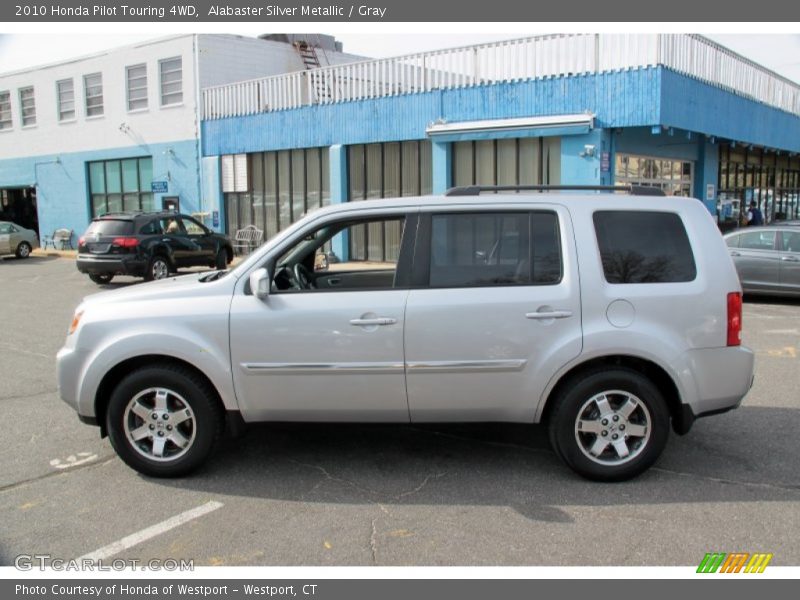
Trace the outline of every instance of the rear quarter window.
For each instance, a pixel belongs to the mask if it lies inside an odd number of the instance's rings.
[[[696,277],[696,265],[691,246],[681,218],[676,213],[647,211],[599,211],[593,214],[594,224],[606,282],[615,284],[630,283],[660,283],[693,281]]]
[[[95,234],[103,236],[120,235],[129,235],[133,233],[133,222],[129,220],[103,219],[91,222],[85,234]]]

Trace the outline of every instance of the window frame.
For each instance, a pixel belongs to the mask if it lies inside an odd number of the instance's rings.
[[[57,119],[59,123],[70,123],[77,120],[77,112],[74,82],[74,78],[70,77],[56,81],[56,109]],[[67,83],[71,86],[72,100],[70,101],[72,104],[72,109],[66,112],[63,108],[64,101],[62,97],[62,92],[61,85]],[[63,115],[67,112],[72,112],[71,116],[66,117]]]
[[[436,290],[459,289],[477,289],[519,287],[547,287],[560,285],[564,282],[565,264],[565,254],[561,228],[562,218],[558,211],[549,207],[531,207],[519,206],[506,208],[474,207],[464,210],[442,207],[421,213],[417,232],[411,283],[411,289],[432,289]],[[530,282],[475,285],[430,286],[431,251],[433,238],[433,217],[454,215],[489,216],[505,214],[528,214],[529,238],[528,258],[531,270],[534,264],[533,221],[536,214],[544,214],[553,215],[556,220],[556,242],[559,252],[559,277],[555,282],[537,283],[531,278]]]
[[[183,105],[184,101],[183,96],[183,57],[180,55],[158,60],[159,92],[159,106],[163,108]],[[180,83],[180,92],[164,92],[164,74],[180,72],[180,78],[177,82]],[[174,61],[180,61],[180,68],[167,71],[163,70],[165,65]],[[175,96],[180,94],[180,100],[172,102],[164,102],[165,96]],[[170,83],[177,83],[175,82],[167,82]]]
[[[18,88],[18,98],[20,109],[20,124],[22,128],[31,128],[36,126],[37,122],[35,96],[35,86],[31,85]],[[26,117],[25,113],[26,109],[25,103],[26,99],[22,95],[30,91],[30,106],[26,108],[32,109],[32,113]],[[29,122],[25,122],[27,118]]]
[[[127,112],[142,112],[149,109],[149,85],[147,67],[147,62],[125,66],[126,101],[126,108]],[[144,73],[143,77],[137,77],[133,79],[144,79],[144,85],[140,87],[131,88],[131,78],[130,74],[132,69],[137,69],[144,68]],[[131,95],[131,91],[136,91],[144,89],[144,97],[132,100]],[[137,102],[144,101],[144,106],[133,108],[131,106],[132,101]]]
[[[8,113],[8,118],[5,120],[0,120],[0,132],[10,131],[14,129],[13,118],[13,110],[11,98],[11,89],[0,91],[0,95],[6,95],[8,100],[6,100],[8,107],[7,109]],[[3,123],[7,123],[7,126],[2,126]]]
[[[95,119],[105,116],[104,105],[103,75],[101,71],[82,75],[84,103],[84,115],[86,119]],[[99,88],[99,93],[90,94],[89,87],[95,88]],[[98,98],[100,99],[99,104],[90,106],[89,102]],[[89,78],[98,78],[98,83],[94,83],[90,85]],[[90,115],[90,110],[99,110],[100,111]]]

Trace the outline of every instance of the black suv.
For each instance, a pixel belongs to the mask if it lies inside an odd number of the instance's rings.
[[[206,266],[224,270],[234,257],[230,238],[211,231],[192,217],[174,212],[153,212],[147,213],[121,212],[106,214],[94,219],[79,240],[78,248],[77,267],[80,272],[88,274],[91,280],[99,284],[109,283],[118,274],[143,277],[147,280],[164,279],[181,267]]]

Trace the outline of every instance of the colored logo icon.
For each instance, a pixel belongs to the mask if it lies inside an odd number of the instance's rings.
[[[698,573],[763,573],[773,557],[773,553],[706,553],[696,571]]]

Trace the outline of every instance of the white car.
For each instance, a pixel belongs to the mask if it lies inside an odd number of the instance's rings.
[[[662,453],[671,429],[685,435],[695,418],[736,408],[752,385],[754,355],[741,344],[741,287],[723,241],[703,204],[694,199],[646,197],[594,191],[480,195],[481,188],[452,189],[450,195],[347,203],[320,209],[273,238],[233,270],[190,275],[90,296],[78,307],[57,362],[60,394],[85,422],[99,425],[125,463],[151,476],[182,476],[206,461],[228,421],[249,423],[262,421],[395,422],[485,421],[547,424],[554,451],[579,474],[596,480],[624,480],[645,471]],[[336,268],[314,270],[317,251],[337,256]]]

